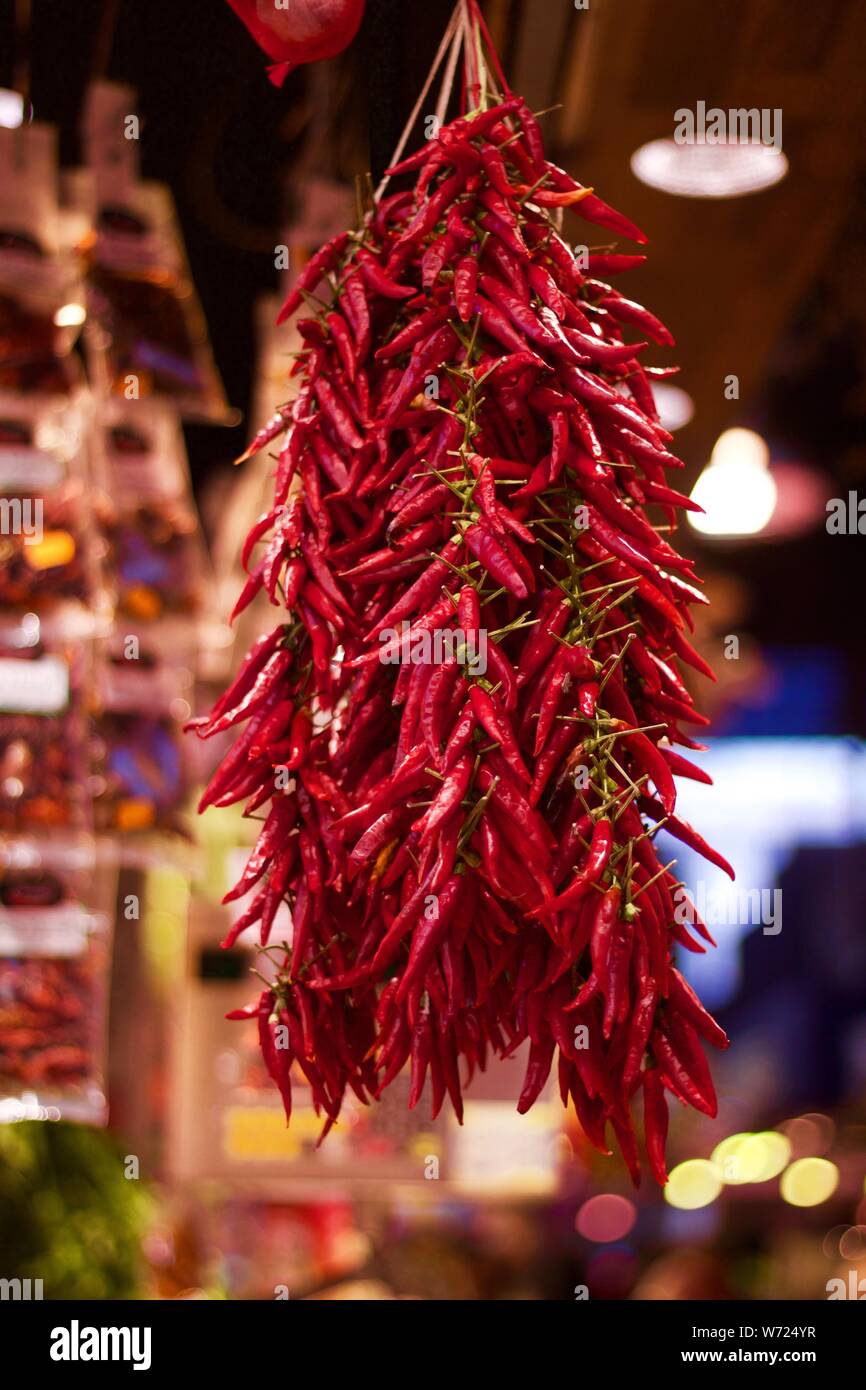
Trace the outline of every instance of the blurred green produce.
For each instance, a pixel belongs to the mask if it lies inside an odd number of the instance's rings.
[[[124,1157],[113,1138],[103,1131],[62,1122],[22,1122],[0,1126],[0,1278],[42,1279],[44,1299],[128,1299],[146,1295],[141,1244],[151,1213],[151,1198],[140,1181],[124,1177]]]

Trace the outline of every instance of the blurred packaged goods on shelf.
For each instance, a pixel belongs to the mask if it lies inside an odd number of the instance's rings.
[[[86,269],[89,320],[86,338],[89,369],[95,381],[101,382],[107,394],[130,400],[159,396],[171,401],[184,418],[221,424],[233,422],[208,341],[205,321],[190,272],[172,198],[165,186],[140,182],[138,170],[138,122],[135,92],[119,84],[96,82],[88,90],[83,132],[87,172],[71,185],[77,208],[87,210],[91,227],[82,245]]]
[[[90,406],[85,392],[77,391],[73,397],[26,395],[0,390],[0,607],[22,614],[52,614],[55,624],[80,633],[88,624],[94,632],[107,623],[111,610],[102,568],[104,548],[94,526],[87,447]]]
[[[79,375],[75,366],[66,360],[86,317],[79,259],[64,237],[64,224],[58,206],[57,134],[54,128],[37,121],[12,129],[0,126],[0,388],[27,391],[69,390]]]
[[[8,834],[88,829],[91,824],[89,697],[93,645],[53,622],[30,614],[20,619],[0,619],[0,830]]]
[[[63,1118],[103,1124],[107,1117],[105,1086],[105,1045],[111,952],[112,877],[104,878],[98,890],[93,843],[82,837],[57,836],[52,840],[38,839],[6,841],[0,847],[0,1121]]]

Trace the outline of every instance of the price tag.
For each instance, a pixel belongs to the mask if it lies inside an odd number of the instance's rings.
[[[0,449],[0,491],[29,490],[37,494],[57,486],[64,478],[65,470],[63,464],[53,456],[35,448]]]
[[[0,659],[0,710],[9,713],[55,714],[65,709],[69,702],[69,671],[66,662],[56,656],[46,656],[36,660]]]
[[[47,957],[56,959],[78,957],[86,949],[88,938],[98,919],[75,904],[61,904],[54,907],[0,909],[0,957],[11,958]]]

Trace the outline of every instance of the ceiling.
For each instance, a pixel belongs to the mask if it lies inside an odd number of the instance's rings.
[[[648,264],[629,281],[636,297],[652,306],[675,332],[685,385],[699,405],[693,425],[681,435],[682,447],[697,458],[709,448],[718,432],[755,405],[776,347],[836,245],[859,198],[866,159],[866,86],[862,79],[866,42],[866,7],[854,0],[830,0],[793,7],[785,0],[593,0],[585,12],[564,4],[492,0],[491,10],[510,39],[512,82],[539,109],[561,101],[561,108],[546,118],[560,160],[641,225],[650,237]],[[708,106],[782,109],[783,145],[791,166],[789,176],[773,189],[747,197],[724,200],[681,199],[646,187],[630,172],[629,157],[643,142],[673,133],[675,111],[703,99]],[[732,372],[740,378],[740,406],[724,398],[723,379]]]

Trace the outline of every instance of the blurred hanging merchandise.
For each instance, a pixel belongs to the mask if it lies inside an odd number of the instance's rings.
[[[300,65],[332,57],[340,52],[354,39],[364,13],[365,0],[299,0],[273,5],[262,5],[256,0],[227,0],[231,7],[247,27],[258,44],[275,62],[268,70],[269,80],[280,87],[290,71]]]
[[[130,89],[98,83],[88,105],[85,144],[92,166],[58,176],[56,132],[39,122],[0,131],[0,606],[0,1120],[65,1117],[102,1124],[107,1119],[105,1038],[118,867],[128,871],[121,919],[126,935],[147,910],[148,880],[128,877],[180,852],[193,865],[182,819],[191,774],[180,727],[191,711],[207,566],[178,416],[229,422],[168,191],[139,181]],[[88,383],[72,347],[85,322]],[[81,276],[82,252],[94,314],[89,322]],[[123,979],[127,1002],[137,994],[129,974]]]
[[[64,239],[65,230],[57,204],[57,137],[54,128],[35,122],[12,129],[0,125],[0,389],[65,393],[81,381],[79,363],[69,356],[84,318],[84,301],[78,261],[71,246]]]
[[[83,129],[88,171],[73,190],[78,206],[87,209],[93,227],[84,245],[91,318],[87,334],[88,364],[97,388],[131,401],[156,394],[172,401],[184,419],[220,424],[235,424],[238,416],[228,408],[209,345],[204,317],[191,278],[171,196],[164,186],[139,181],[138,152],[141,124],[135,91],[124,85],[99,81],[88,89]]]

